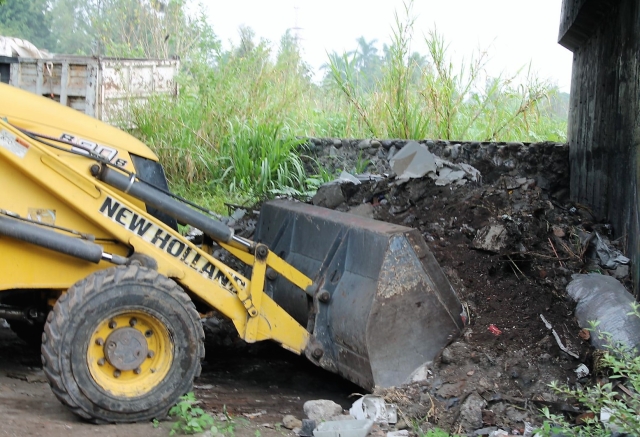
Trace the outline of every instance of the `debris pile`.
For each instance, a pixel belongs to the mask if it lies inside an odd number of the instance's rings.
[[[628,260],[620,251],[621,241],[610,241],[612,228],[592,214],[588,207],[568,202],[568,146],[552,143],[528,144],[516,143],[486,144],[474,143],[377,141],[327,144],[311,139],[321,165],[336,169],[354,168],[353,160],[362,160],[363,152],[368,158],[375,177],[358,177],[356,183],[343,176],[338,181],[320,188],[313,200],[314,204],[419,229],[464,304],[463,317],[468,322],[463,336],[448,346],[424,374],[424,378],[406,386],[377,392],[389,403],[397,404],[399,421],[410,423],[422,420],[427,428],[434,424],[451,432],[485,435],[502,430],[522,435],[539,422],[539,409],[545,406],[556,412],[575,412],[575,408],[557,397],[547,384],[557,381],[573,386],[589,382],[588,370],[592,365],[592,348],[575,316],[575,303],[568,297],[566,289],[574,274],[594,272],[620,281],[630,289]]]

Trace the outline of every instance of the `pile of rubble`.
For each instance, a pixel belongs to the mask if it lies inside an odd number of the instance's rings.
[[[339,179],[320,188],[313,200],[314,204],[419,229],[466,307],[467,326],[462,336],[445,349],[422,381],[377,393],[397,405],[402,424],[420,424],[423,430],[435,425],[450,432],[478,435],[496,433],[529,434],[540,421],[539,410],[545,406],[556,412],[580,413],[575,407],[564,403],[548,385],[555,380],[573,387],[589,382],[593,350],[583,329],[585,322],[576,318],[574,301],[568,297],[566,289],[574,274],[594,272],[614,278],[630,287],[628,260],[620,251],[621,241],[611,241],[612,229],[592,214],[587,206],[569,203],[568,146],[554,143],[475,143],[379,141],[310,140],[310,146],[322,166],[344,173]],[[367,158],[369,174],[348,174]]]

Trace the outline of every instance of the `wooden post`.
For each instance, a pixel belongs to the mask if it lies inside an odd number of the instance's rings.
[[[638,184],[640,176],[640,37],[640,2],[633,0],[563,0],[559,39],[559,43],[574,52],[568,130],[568,138],[570,149],[571,180],[570,187],[572,200],[591,206],[597,219],[606,219],[612,224],[615,238],[623,238],[628,256],[632,259],[631,270],[636,298],[639,294],[640,264],[640,218],[638,212]]]

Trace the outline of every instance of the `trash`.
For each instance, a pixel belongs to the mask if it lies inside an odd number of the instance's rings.
[[[547,328],[551,330],[553,335],[555,338],[558,345],[560,349],[569,355],[577,359],[580,357],[576,354],[577,353],[572,352],[566,347],[564,346],[559,337],[559,336],[553,327],[545,318],[541,313],[540,317],[543,322]]]
[[[428,362],[421,366],[416,369],[409,378],[409,382],[413,382],[424,381],[433,376],[432,372],[429,368],[434,363]]]
[[[630,259],[622,255],[622,253],[616,249],[610,248],[598,232],[595,232],[595,237],[590,241],[595,247],[595,254],[601,266],[610,269],[615,269],[619,264],[625,265],[629,263]]]
[[[384,400],[381,396],[373,395],[365,395],[354,402],[349,412],[356,420],[371,419],[376,423],[389,424],[389,423],[393,424],[397,422],[397,409],[395,404],[386,404]]]
[[[629,313],[632,309],[635,299],[618,280],[613,277],[591,273],[589,274],[576,274],[572,276],[573,280],[567,286],[567,294],[577,302],[575,314],[580,327],[591,327],[591,322],[596,322],[597,326],[591,332],[591,344],[598,349],[606,349],[606,346],[620,344],[631,350],[640,348],[640,318]]]
[[[493,334],[496,336],[498,336],[502,334],[502,331],[493,324],[491,324],[488,326],[488,330]]]
[[[363,420],[341,421],[324,422],[319,424],[313,432],[314,437],[366,437],[374,424],[373,420],[365,419]]]
[[[330,417],[342,414],[343,410],[340,405],[330,400],[311,400],[304,403],[303,409],[308,418],[317,422],[325,421],[329,419]]]
[[[579,379],[583,378],[589,375],[589,370],[587,366],[583,364],[581,364],[573,371],[576,373],[576,377]]]

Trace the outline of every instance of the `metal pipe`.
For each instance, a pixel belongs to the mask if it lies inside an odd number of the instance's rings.
[[[0,216],[0,235],[5,236],[22,241],[94,263],[98,264],[103,257],[103,248],[96,244],[77,238],[66,236],[44,228],[5,216]]]
[[[247,248],[246,242],[240,242],[234,239],[234,231],[226,225],[192,209],[187,207],[182,203],[148,185],[135,181],[135,175],[129,177],[106,166],[94,165],[91,170],[93,175],[103,182],[128,194],[161,211],[183,223],[196,227],[215,240],[243,248]]]

